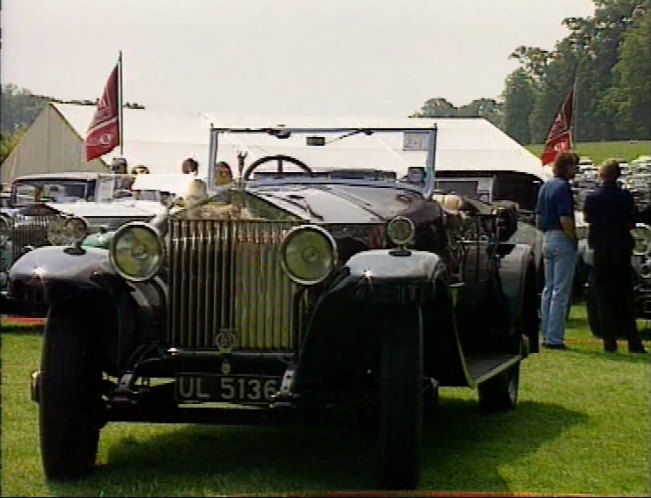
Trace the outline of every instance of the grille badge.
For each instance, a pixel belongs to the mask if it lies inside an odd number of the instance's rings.
[[[225,354],[231,353],[233,348],[237,346],[237,338],[232,329],[220,329],[218,333],[214,336],[214,344],[218,349],[220,353]]]

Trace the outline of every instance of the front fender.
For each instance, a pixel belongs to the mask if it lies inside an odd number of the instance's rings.
[[[319,299],[308,322],[301,346],[300,358],[296,373],[297,390],[307,392],[306,383],[315,382],[322,387],[349,392],[352,384],[361,380],[355,377],[356,373],[374,369],[381,337],[381,327],[394,320],[396,313],[432,302],[438,285],[442,285],[445,267],[437,254],[423,251],[412,251],[406,256],[394,256],[390,250],[372,250],[358,253],[350,258]]]
[[[60,247],[47,246],[35,249],[18,259],[10,269],[8,285],[8,297],[15,301],[39,306],[44,305],[49,306],[57,303],[77,293],[90,290],[103,290],[105,280],[119,278],[109,262],[108,251],[103,249],[87,248],[79,255]]]
[[[393,250],[371,250],[358,253],[352,256],[346,263],[343,270],[347,275],[338,282],[336,291],[343,294],[348,298],[378,302],[422,302],[431,298],[435,290],[435,282],[445,274],[445,267],[440,257],[434,253],[423,251],[410,251],[403,256]]]

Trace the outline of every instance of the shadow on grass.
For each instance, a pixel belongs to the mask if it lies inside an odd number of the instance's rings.
[[[450,400],[442,404],[437,417],[429,425],[425,434],[423,474],[421,478],[421,486],[425,489],[457,491],[508,492],[513,491],[503,479],[499,470],[502,466],[516,464],[528,455],[536,452],[539,447],[561,437],[566,429],[577,424],[585,423],[589,417],[583,413],[570,410],[560,405],[528,401],[519,403],[515,411],[485,415],[479,414],[475,401]]]
[[[651,356],[650,354],[632,354],[628,353],[627,346],[624,340],[624,344],[619,344],[617,352],[611,353],[605,353],[602,349],[594,350],[588,350],[575,348],[571,348],[573,352],[589,357],[598,358],[598,359],[621,363],[649,363]]]
[[[94,474],[76,483],[51,485],[50,491],[61,496],[103,494],[108,496],[220,494],[304,492],[308,491],[373,489],[375,485],[375,450],[372,438],[358,434],[350,425],[290,428],[197,426],[168,427],[158,435],[136,439],[127,435],[108,448],[107,464],[98,468]],[[499,474],[499,468],[536,451],[539,446],[560,437],[565,429],[586,419],[585,415],[568,410],[559,405],[528,402],[522,403],[516,411],[486,416],[479,414],[476,401],[443,398],[438,411],[427,422],[424,430],[421,489],[503,491],[510,490]]]

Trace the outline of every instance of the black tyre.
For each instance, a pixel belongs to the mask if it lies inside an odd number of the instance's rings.
[[[520,361],[506,369],[490,379],[478,385],[479,403],[480,412],[488,413],[513,410],[516,407],[519,385]]]
[[[101,397],[100,393],[101,370],[98,364],[96,350],[92,347],[91,330],[79,317],[51,310],[47,318],[42,354],[39,414],[40,436],[42,460],[46,478],[56,480],[76,479],[91,471],[95,462],[99,438]]]
[[[423,405],[423,372],[422,329],[420,308],[414,307],[407,309],[402,309],[397,313],[396,320],[384,331],[381,352],[381,359],[379,397],[379,476],[380,486],[384,489],[413,489],[417,486],[420,472],[420,458],[422,439]]]

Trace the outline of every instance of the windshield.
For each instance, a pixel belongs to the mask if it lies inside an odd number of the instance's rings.
[[[12,188],[12,204],[16,207],[24,206],[38,202],[74,202],[81,199],[86,200],[93,196],[94,188],[94,182],[75,181],[62,179],[42,180],[23,180],[15,182]]]
[[[217,187],[216,165],[227,163],[235,178],[245,182],[252,180],[272,181],[282,179],[288,181],[308,179],[318,181],[330,179],[337,183],[379,182],[400,183],[420,190],[427,196],[432,194],[434,181],[434,161],[436,146],[436,126],[337,127],[309,128],[280,125],[272,127],[250,128],[212,128],[211,133],[209,164],[216,166],[208,169],[207,181],[209,189]]]

